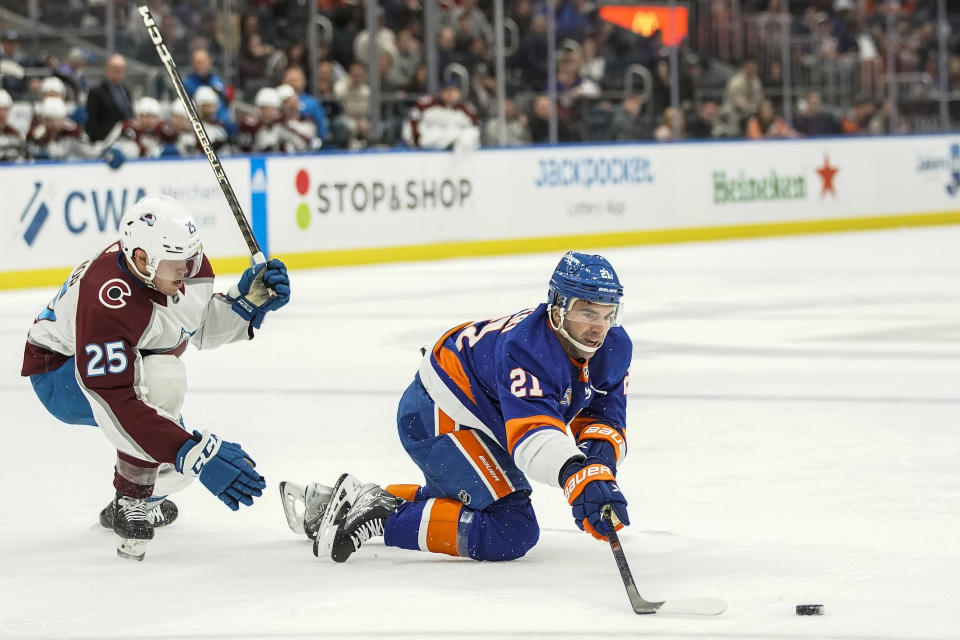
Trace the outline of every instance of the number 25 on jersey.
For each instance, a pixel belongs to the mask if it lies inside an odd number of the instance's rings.
[[[510,389],[512,394],[519,398],[528,397],[542,397],[543,395],[539,379],[518,366],[512,370],[510,375],[511,379],[511,385]]]

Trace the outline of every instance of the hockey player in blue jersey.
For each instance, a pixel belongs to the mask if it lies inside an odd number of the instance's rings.
[[[600,514],[604,505],[611,505],[621,526],[629,524],[627,502],[616,482],[616,471],[625,454],[626,389],[633,345],[619,321],[623,288],[611,264],[601,256],[567,252],[551,275],[547,303],[499,319],[465,323],[446,332],[425,356],[414,379],[400,400],[397,421],[401,444],[425,475],[423,485],[362,485],[353,475],[343,474],[332,488],[314,482],[304,486],[284,481],[280,488],[289,527],[313,539],[313,554],[342,562],[373,536],[383,536],[385,545],[484,560],[519,559],[538,542],[539,529],[529,496],[532,480],[563,489],[578,527],[600,539],[606,539],[607,527]]]

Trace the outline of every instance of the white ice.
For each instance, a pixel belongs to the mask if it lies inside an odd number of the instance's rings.
[[[420,348],[460,321],[503,315],[540,302],[559,253],[293,272],[293,302],[270,317],[254,342],[186,356],[192,384],[183,414],[190,424],[243,443],[269,481],[269,492],[254,506],[233,514],[197,484],[176,498],[182,516],[171,528],[159,530],[142,564],[116,558],[113,533],[98,528],[97,513],[110,500],[113,452],[97,429],[62,425],[46,414],[19,372],[26,329],[53,289],[0,293],[0,356],[7,365],[0,389],[5,446],[0,466],[0,638],[455,638],[544,637],[944,639],[960,635],[960,228],[937,228],[606,250],[627,288],[625,325],[635,341],[628,423],[630,452],[620,474],[633,523],[621,537],[641,592],[648,599],[723,597],[730,609],[719,617],[702,619],[633,615],[608,547],[577,531],[559,489],[538,485],[533,496],[543,534],[526,558],[510,563],[480,563],[368,544],[342,566],[314,558],[309,544],[286,529],[277,489],[279,480],[330,482],[345,470],[377,483],[416,482],[421,478],[398,444],[394,423],[396,402],[418,366]],[[824,617],[797,617],[793,608],[800,603],[824,603]]]

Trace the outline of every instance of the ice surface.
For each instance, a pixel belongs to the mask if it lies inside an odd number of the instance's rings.
[[[543,531],[538,546],[519,562],[491,564],[368,545],[342,565],[316,560],[307,541],[289,533],[276,486],[280,480],[332,482],[343,470],[378,483],[420,480],[394,435],[395,406],[421,358],[418,349],[460,321],[503,315],[541,301],[557,254],[294,272],[291,305],[268,318],[256,341],[208,352],[187,351],[191,387],[183,413],[190,424],[243,443],[269,481],[269,493],[253,507],[233,514],[198,485],[176,497],[182,514],[175,525],[158,531],[142,564],[116,558],[113,534],[97,528],[97,514],[111,496],[113,451],[96,429],[62,425],[46,414],[19,372],[25,331],[53,290],[0,292],[0,354],[8,366],[0,386],[5,444],[0,483],[0,638],[451,638],[548,637],[928,639],[960,636],[960,228],[925,229],[607,250],[627,289],[625,323],[635,343],[629,414],[629,455],[620,475],[634,525],[620,535],[641,593],[650,601],[681,597],[723,597],[730,608],[716,619],[633,615],[608,547],[575,530],[559,489],[538,486],[533,497]],[[825,603],[823,617],[797,617],[796,603]]]

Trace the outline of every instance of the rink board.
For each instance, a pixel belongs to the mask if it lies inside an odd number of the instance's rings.
[[[783,141],[592,145],[480,150],[471,154],[396,151],[232,158],[223,163],[265,253],[284,258],[293,268],[560,250],[573,247],[604,247],[892,227],[960,223],[960,135],[939,135],[880,138],[831,138]],[[9,224],[0,252],[0,288],[59,284],[71,266],[110,244],[125,210],[143,193],[166,193],[180,198],[196,212],[207,252],[220,272],[238,271],[248,264],[245,245],[205,159],[129,162],[115,172],[101,163],[46,164],[0,168],[4,196],[0,205]]]

